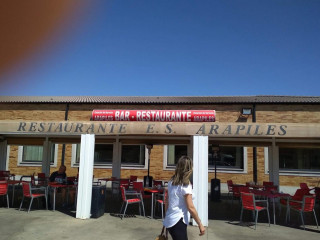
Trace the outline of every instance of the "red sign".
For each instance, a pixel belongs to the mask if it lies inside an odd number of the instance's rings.
[[[148,121],[169,122],[215,122],[215,110],[93,110],[92,115],[92,120],[97,121]]]

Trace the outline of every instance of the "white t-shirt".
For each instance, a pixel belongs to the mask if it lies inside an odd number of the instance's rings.
[[[171,181],[169,181],[168,186],[169,205],[166,214],[165,218],[163,222],[163,225],[167,228],[174,226],[182,217],[185,224],[188,224],[190,215],[188,211],[185,199],[185,195],[188,194],[192,194],[192,186],[190,183],[188,186],[184,186],[180,185],[174,186]]]

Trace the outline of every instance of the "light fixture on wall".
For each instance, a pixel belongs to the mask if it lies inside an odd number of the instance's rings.
[[[242,109],[240,113],[239,120],[237,121],[243,121],[241,122],[246,121],[247,121],[248,118],[251,114],[252,116],[252,108],[242,108]]]
[[[242,112],[241,113],[242,115],[246,115],[247,116],[252,114],[252,108],[242,108]]]

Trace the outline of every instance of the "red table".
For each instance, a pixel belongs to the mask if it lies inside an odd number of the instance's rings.
[[[148,192],[152,194],[151,211],[151,218],[153,218],[153,210],[154,194],[157,193],[162,193],[163,191],[163,189],[159,188],[161,189],[155,188],[144,188],[144,191],[147,192]]]
[[[53,200],[53,211],[55,211],[55,206],[56,196],[56,192],[57,188],[72,188],[78,186],[74,184],[63,184],[54,182],[50,182],[47,184],[49,185],[47,186],[52,188],[54,193]]]
[[[17,185],[23,182],[27,182],[29,181],[15,180],[8,180],[7,183],[8,181],[8,185],[12,185],[12,207],[14,203],[15,184],[16,185]]]

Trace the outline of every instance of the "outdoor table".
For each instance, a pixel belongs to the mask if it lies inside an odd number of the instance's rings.
[[[56,192],[57,188],[65,188],[76,187],[76,185],[74,184],[64,184],[53,182],[49,182],[48,185],[48,187],[52,188],[54,193],[53,198],[53,211],[55,211],[55,206],[56,196]],[[68,200],[68,195],[70,194],[67,194],[67,198]]]
[[[148,192],[152,194],[151,205],[151,218],[153,218],[153,210],[154,194],[157,193],[162,193],[163,191],[163,189],[159,188],[161,189],[155,188],[144,188],[144,192]]]
[[[28,181],[18,180],[8,180],[7,183],[8,181],[8,185],[12,185],[12,207],[14,203],[14,202],[15,186],[18,185],[23,182],[27,182]]]
[[[275,199],[278,198],[289,198],[290,196],[290,194],[284,193],[274,193],[268,192],[261,190],[252,190],[251,192],[255,194],[255,195],[267,197],[268,199],[272,199],[273,205],[273,216],[274,224],[276,224],[275,213]]]

